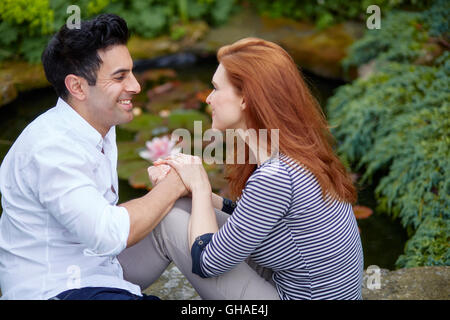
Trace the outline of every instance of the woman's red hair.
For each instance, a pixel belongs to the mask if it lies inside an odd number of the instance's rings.
[[[351,203],[356,203],[357,193],[349,174],[333,150],[334,139],[330,132],[327,122],[320,106],[307,87],[295,63],[288,53],[279,46],[271,42],[256,38],[245,38],[234,43],[220,48],[217,55],[218,60],[225,69],[229,80],[236,90],[244,99],[246,106],[244,111],[247,127],[257,130],[264,129],[279,129],[279,152],[288,156],[310,171],[314,175],[321,187],[324,200],[329,195],[334,199]],[[247,180],[256,168],[256,165],[247,162],[243,164],[226,164],[226,177],[229,182],[230,195],[234,199],[240,196]]]

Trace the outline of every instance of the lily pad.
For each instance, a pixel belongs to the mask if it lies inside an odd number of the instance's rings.
[[[156,115],[148,114],[142,114],[142,115],[135,117],[131,122],[124,124],[120,125],[121,128],[124,129],[132,131],[137,131],[146,130],[150,131],[158,127],[163,125],[163,119],[160,117]]]
[[[117,143],[118,149],[118,160],[124,162],[122,161],[137,160],[141,160],[140,156],[139,158],[138,150],[146,146],[141,142],[136,142],[132,141],[126,142],[122,141],[124,142],[119,142]]]
[[[152,187],[152,185],[150,181],[148,176],[147,167],[136,170],[128,179],[129,184],[134,188],[146,189],[150,190]]]
[[[168,118],[168,126],[170,130],[174,130],[180,128],[184,128],[190,131],[190,132],[194,132],[194,121],[201,121],[202,125],[202,132],[211,127],[211,121],[210,117],[198,111],[194,110],[174,110]]]
[[[129,161],[119,161],[118,164],[118,176],[120,179],[124,179],[126,180],[133,175],[139,170],[148,168],[151,164],[148,161],[144,160],[131,160]]]

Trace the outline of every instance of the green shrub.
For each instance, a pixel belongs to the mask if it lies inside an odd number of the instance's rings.
[[[413,238],[409,240],[405,247],[405,254],[400,256],[397,261],[397,267],[401,268],[406,267],[445,265],[450,265],[450,221],[437,218],[430,218],[425,219],[416,232]]]
[[[443,0],[438,0],[427,10],[420,12],[393,11],[386,13],[386,17],[382,17],[382,29],[367,30],[365,36],[351,46],[348,57],[343,60],[342,65],[346,71],[352,66],[359,66],[374,60],[378,62],[389,61],[395,61],[405,63],[412,63],[430,53],[429,51],[437,48],[436,44],[441,39],[445,41],[449,36],[448,32],[449,28],[448,17],[450,14],[450,2]]]
[[[383,20],[381,30],[368,31],[362,39],[354,44],[344,64],[359,66],[370,61],[375,61],[375,72],[365,79],[357,79],[353,83],[340,87],[336,93],[328,102],[327,110],[335,137],[340,142],[338,152],[346,162],[350,163],[354,170],[364,170],[360,183],[371,182],[376,178],[378,183],[375,192],[379,205],[379,209],[400,220],[411,236],[405,247],[405,252],[396,263],[396,267],[409,267],[425,265],[448,265],[450,252],[449,242],[450,196],[450,94],[448,87],[450,76],[450,53],[444,48],[442,54],[427,61],[427,65],[417,65],[425,53],[424,44],[429,43],[431,31],[435,37],[445,39],[448,35],[448,22],[441,19],[449,8],[448,2],[436,1],[432,8],[421,13],[392,12]],[[434,23],[430,23],[433,11],[435,15]],[[398,34],[392,34],[397,28]]]
[[[337,23],[349,20],[365,20],[368,16],[365,12],[370,5],[378,5],[382,11],[382,15],[387,12],[395,8],[406,7],[410,9],[423,9],[429,7],[430,1],[418,0],[339,0],[332,1],[318,0],[293,1],[289,0],[278,0],[274,1],[268,0],[252,0],[251,2],[256,6],[257,10],[263,14],[276,18],[279,17],[286,17],[298,20],[314,22],[318,28],[325,28]]]
[[[235,0],[87,0],[80,0],[74,3],[80,7],[81,19],[88,19],[100,13],[114,13],[123,17],[127,22],[131,33],[149,38],[173,32],[172,39],[180,39],[183,35],[183,28],[170,28],[174,25],[186,23],[191,20],[203,19],[212,25],[224,23],[235,7]],[[22,59],[36,63],[40,61],[41,54],[50,36],[62,26],[70,15],[66,12],[69,5],[66,0],[1,0],[0,5],[0,31],[2,35],[0,39],[0,61],[8,59]]]

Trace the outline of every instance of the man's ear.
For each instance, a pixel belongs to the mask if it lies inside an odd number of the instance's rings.
[[[79,100],[85,100],[86,98],[86,80],[81,77],[71,74],[70,74],[66,76],[65,81],[65,85],[70,94],[76,99]]]

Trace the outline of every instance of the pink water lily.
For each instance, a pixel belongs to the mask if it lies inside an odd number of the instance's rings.
[[[162,138],[156,137],[151,140],[145,143],[146,149],[139,152],[140,156],[145,159],[153,162],[160,158],[164,158],[170,155],[178,154],[181,150],[181,148],[174,148],[176,142],[172,140],[167,136],[160,137]]]

